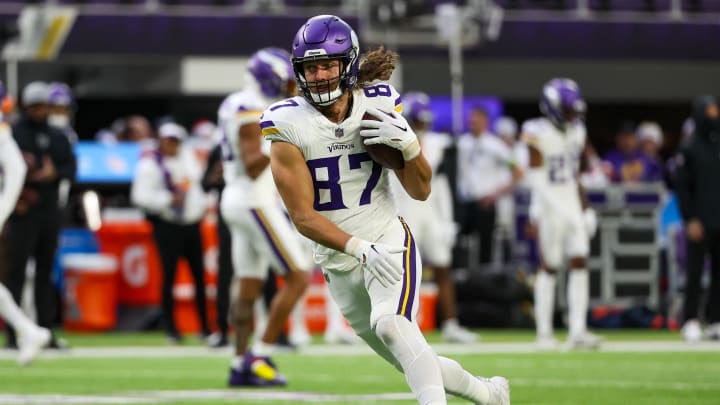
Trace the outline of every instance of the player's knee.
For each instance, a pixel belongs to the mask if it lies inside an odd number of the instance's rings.
[[[574,257],[570,259],[570,266],[571,270],[580,269],[585,269],[586,265],[586,259],[583,257]]]
[[[301,271],[293,271],[295,272],[288,273],[285,278],[286,283],[284,288],[288,288],[292,291],[299,296],[303,294],[307,289],[309,285],[309,278],[308,273]]]
[[[404,321],[409,322],[403,316],[392,314],[380,316],[375,325],[375,332],[379,339],[387,346],[388,346],[402,337],[401,325],[399,323]]]

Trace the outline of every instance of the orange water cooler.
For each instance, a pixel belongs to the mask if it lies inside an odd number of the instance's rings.
[[[118,283],[118,268],[116,259],[111,255],[78,253],[64,255],[62,261],[65,277],[65,285],[63,305],[63,325],[66,330],[77,331],[104,331],[113,329],[117,323]]]

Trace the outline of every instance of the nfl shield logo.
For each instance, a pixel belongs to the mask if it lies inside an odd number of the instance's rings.
[[[341,127],[337,127],[335,130],[335,135],[338,139],[339,138],[344,136],[344,129]]]

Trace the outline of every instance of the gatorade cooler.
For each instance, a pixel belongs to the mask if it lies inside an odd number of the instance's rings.
[[[161,306],[161,293],[162,273],[159,255],[152,235],[153,229],[149,221],[141,220],[139,221],[123,221],[105,222],[97,233],[101,252],[113,255],[117,260],[119,267],[119,286],[118,295],[120,304],[131,306]]]
[[[76,331],[103,331],[113,329],[117,321],[117,303],[118,269],[116,260],[112,255],[79,253],[63,255],[62,264],[64,268],[65,280],[63,323],[65,329]]]

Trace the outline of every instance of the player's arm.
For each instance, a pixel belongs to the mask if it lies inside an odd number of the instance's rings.
[[[588,197],[585,189],[581,182],[579,170],[575,178],[577,185],[579,199],[583,213],[583,218],[588,235],[591,238],[596,234],[598,224],[597,215],[594,209],[590,206]],[[584,150],[584,147],[580,150]]]
[[[329,220],[318,213],[313,207],[314,197],[314,192],[312,180],[310,173],[302,153],[298,147],[288,142],[274,141],[271,147],[271,169],[275,183],[291,218],[296,227],[301,234],[320,244],[339,251],[343,251],[347,242],[352,236],[342,230]]]
[[[238,131],[240,155],[247,175],[253,179],[257,178],[264,169],[268,166],[270,159],[262,150],[263,137],[261,133],[259,122],[253,121],[240,126]]]
[[[27,166],[20,150],[10,133],[8,127],[0,127],[0,162],[6,174],[4,177],[4,185],[0,193],[0,229],[2,228],[6,220],[14,208],[23,186],[27,170]]]
[[[414,158],[405,162],[405,166],[401,169],[395,170],[397,177],[409,196],[414,199],[424,201],[429,197],[431,190],[432,169],[422,153],[421,153]]]
[[[367,241],[351,235],[345,232],[332,222],[315,211],[313,206],[314,194],[312,179],[302,153],[298,147],[287,142],[275,141],[271,147],[271,168],[275,183],[291,218],[296,227],[301,234],[320,244],[355,257],[359,260],[365,270],[371,273],[380,284],[387,286],[394,284],[401,280],[403,269],[392,256],[405,250],[403,247],[395,247]]]
[[[526,138],[529,156],[526,177],[531,190],[531,199],[529,217],[533,223],[540,215],[541,205],[540,201],[544,198],[543,194],[547,191],[547,177],[544,168],[544,158],[537,146],[532,143],[532,138]]]

